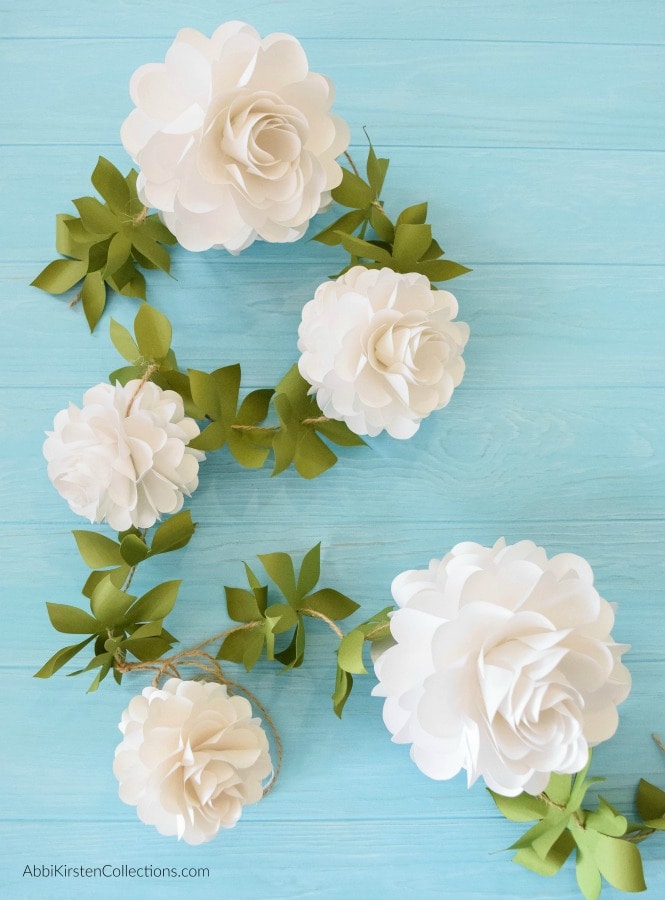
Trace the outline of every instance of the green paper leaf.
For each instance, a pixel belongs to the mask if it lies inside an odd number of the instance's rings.
[[[127,611],[136,598],[115,586],[108,573],[93,590],[90,602],[92,612],[99,623],[106,627],[117,625],[121,623]]]
[[[100,156],[91,177],[92,184],[114,213],[121,215],[127,214],[130,200],[130,192],[127,184],[121,173],[109,160]]]
[[[256,629],[245,629],[233,631],[226,636],[217,654],[217,658],[239,663],[249,662],[253,665],[259,657],[256,654],[256,647],[260,640],[262,649],[264,638],[264,630],[257,627]]]
[[[90,573],[82,589],[82,594],[90,599],[95,588],[104,577],[111,572],[118,571],[116,570],[111,570],[109,571],[94,571]]]
[[[297,584],[297,595],[301,598],[313,590],[320,578],[320,552],[321,544],[319,542],[306,553],[303,559],[299,572]]]
[[[275,659],[288,669],[296,668],[301,666],[304,659],[305,639],[305,628],[300,620],[295,629],[293,637],[288,647],[284,650],[275,654]]]
[[[260,582],[253,571],[246,562],[243,563],[246,573],[249,584],[253,591],[261,588]]]
[[[121,541],[120,551],[123,559],[129,566],[136,566],[147,557],[149,550],[144,540],[137,535],[129,534]]]
[[[142,596],[127,612],[124,620],[128,623],[162,620],[171,612],[176,602],[181,580],[172,580],[157,585]]]
[[[278,552],[269,554],[257,555],[269,576],[280,590],[288,602],[292,605],[297,604],[298,598],[293,563],[291,557],[285,553]]]
[[[296,442],[294,457],[296,470],[300,476],[306,479],[313,479],[329,469],[337,462],[337,456],[313,431],[305,430],[300,435]]]
[[[570,797],[572,785],[572,776],[569,774],[561,774],[553,773],[550,777],[545,793],[555,803],[562,805],[566,805]]]
[[[331,698],[333,702],[333,709],[336,715],[341,719],[344,707],[353,687],[353,679],[352,675],[337,666],[336,675],[335,687]]]
[[[140,308],[135,319],[134,328],[138,347],[142,356],[159,362],[167,356],[172,338],[172,329],[171,324],[166,316],[148,304],[143,304]]]
[[[659,820],[665,817],[665,793],[659,788],[643,779],[640,779],[637,791],[637,798],[636,802],[638,811],[641,817],[645,820]]]
[[[518,822],[528,822],[541,819],[546,815],[548,807],[544,800],[526,793],[521,794],[515,797],[506,797],[488,789],[491,796],[502,815],[511,821]]]
[[[370,223],[381,240],[391,245],[395,238],[395,227],[383,210],[373,205],[371,212]]]
[[[310,595],[304,599],[303,604],[306,608],[322,614],[335,621],[344,619],[353,614],[360,606],[350,598],[335,590],[330,588],[323,588]]]
[[[254,593],[249,591],[237,588],[224,587],[228,614],[231,619],[237,622],[247,623],[255,621],[261,621],[263,617],[257,603]]]
[[[289,630],[295,626],[299,621],[298,616],[292,606],[285,604],[273,604],[265,609],[264,616],[270,631],[273,634],[279,634]]]
[[[128,260],[123,266],[107,279],[108,283],[111,288],[124,296],[133,297],[145,301],[146,299],[146,284],[144,276],[135,267],[132,261]]]
[[[370,186],[354,173],[342,167],[342,180],[340,184],[332,190],[332,197],[334,201],[344,206],[356,209],[362,209],[370,205],[374,199],[374,195]]]
[[[81,299],[84,312],[91,332],[93,331],[101,316],[104,310],[106,299],[106,290],[100,271],[95,271],[86,275],[81,290]]]
[[[249,637],[244,650],[242,661],[246,671],[250,671],[260,658],[265,641],[265,635],[263,631],[258,629],[249,632]]]
[[[218,386],[212,376],[208,373],[201,371],[189,369],[188,374],[192,396],[195,404],[207,415],[213,420],[213,424],[221,418],[221,410]]]
[[[168,518],[158,526],[152,539],[151,554],[159,554],[174,551],[182,548],[188,544],[194,533],[196,527],[191,518],[190,510],[182,510]]]
[[[398,226],[404,224],[414,224],[421,225],[425,223],[427,218],[428,206],[427,202],[423,202],[406,208],[399,215],[396,224]]]
[[[221,448],[226,442],[226,430],[221,421],[214,421],[200,432],[201,433],[191,440],[188,445],[189,447],[206,452],[213,452]]]
[[[73,606],[46,602],[48,613],[51,623],[56,630],[62,633],[75,634],[96,634],[99,629],[99,624],[85,611]]]
[[[416,263],[429,247],[432,239],[431,226],[424,224],[403,224],[396,225],[393,249],[393,259],[404,269],[412,270]]]
[[[170,273],[170,266],[171,262],[169,252],[160,244],[151,238],[140,225],[128,228],[125,233],[130,240],[134,251],[138,251],[137,255],[144,258],[150,264],[154,267],[158,268],[167,273]]]
[[[541,859],[545,857],[556,840],[566,826],[570,817],[570,813],[558,810],[554,807],[549,807],[547,816],[529,829],[516,841],[508,849],[518,850],[527,847],[532,847],[537,852]]]
[[[159,659],[171,649],[171,643],[159,636],[134,639],[131,638],[122,645],[140,661],[151,661]]]
[[[117,382],[124,386],[130,381],[136,379],[142,379],[145,370],[142,366],[126,366],[113,371],[109,376],[109,382],[114,385]]]
[[[106,676],[110,670],[112,665],[112,656],[111,659],[107,662],[100,668],[99,672],[88,689],[87,693],[95,692],[98,688],[101,682]]]
[[[241,368],[239,364],[233,364],[213,371],[211,377],[216,388],[219,401],[220,415],[225,424],[229,426],[235,421],[236,415],[241,378]]]
[[[87,271],[87,261],[59,259],[54,261],[47,265],[37,277],[32,281],[31,285],[55,295],[66,292],[84,277]]]
[[[372,243],[343,233],[340,237],[340,242],[344,248],[351,254],[359,257],[374,260],[387,266],[392,267],[392,258],[390,253],[386,250],[377,246]]]
[[[343,637],[340,643],[337,654],[338,662],[338,666],[346,672],[353,674],[364,674],[368,673],[363,663],[364,634],[359,629],[355,629]]]
[[[244,425],[257,425],[265,420],[268,413],[270,401],[275,391],[271,389],[259,389],[251,392],[245,397],[241,404],[236,417],[236,423]]]
[[[585,829],[599,832],[605,835],[617,838],[623,836],[626,832],[628,825],[627,819],[621,815],[609,804],[603,798],[599,796],[599,808],[592,812],[588,813],[584,821]]]
[[[91,197],[81,197],[72,201],[79,214],[84,228],[92,234],[99,235],[108,235],[116,233],[121,227],[120,223],[115,215],[95,198]]]
[[[378,198],[382,190],[389,164],[388,158],[377,158],[371,141],[369,141],[369,149],[366,169],[368,182],[373,192],[375,198]]]
[[[132,363],[136,362],[141,356],[138,346],[128,330],[123,326],[113,319],[111,319],[110,326],[110,334],[111,340],[117,350],[123,358]]]
[[[433,261],[420,262],[417,267],[418,272],[425,275],[431,282],[446,281],[460,276],[471,271],[470,269],[458,263],[448,260],[431,260]]]
[[[126,646],[129,640],[136,640],[146,638],[152,638],[161,636],[162,632],[162,620],[158,619],[138,626],[131,633],[131,637],[128,639],[121,642],[120,646]]]
[[[546,857],[542,860],[531,847],[527,847],[520,850],[513,856],[513,861],[538,874],[549,877],[555,875],[566,861],[575,846],[573,838],[569,831],[564,831],[554,844]]]
[[[58,651],[35,673],[34,677],[46,679],[50,677],[70,660],[94,639],[94,635],[92,635],[79,643],[65,647]]]
[[[122,562],[119,544],[106,536],[92,531],[74,530],[72,533],[76,541],[79,552],[83,560],[89,568],[94,569],[106,568],[112,566],[119,566]]]
[[[581,835],[574,834],[578,843],[585,853],[588,849],[601,874],[613,887],[626,892],[637,892],[646,890],[646,885],[644,879],[641,856],[637,846],[631,842],[593,831],[584,831],[580,844]]]
[[[578,844],[576,863],[576,879],[579,888],[586,900],[598,900],[602,889],[601,877],[596,864],[589,849],[584,849]]]
[[[351,431],[344,421],[333,420],[329,420],[331,421],[319,423],[312,427],[329,440],[340,446],[366,446],[366,442],[358,435]]]
[[[150,238],[163,244],[169,245],[173,245],[177,243],[177,239],[162,222],[157,214],[153,214],[146,217],[143,221],[140,227]]]
[[[276,432],[273,438],[274,468],[272,473],[272,477],[276,476],[287,469],[293,461],[296,447],[296,441],[294,436],[287,429],[283,428],[280,431]],[[288,405],[288,400],[283,394],[275,400],[276,409],[284,409],[284,404]]]
[[[56,248],[58,252],[64,256],[68,256],[78,260],[85,260],[87,257],[90,236],[83,230],[79,219],[67,214],[56,214]],[[69,223],[77,223],[80,227],[77,232]]]
[[[270,448],[257,445],[252,437],[251,433],[234,430],[229,430],[227,434],[227,441],[229,449],[236,460],[243,466],[247,468],[261,468],[264,464],[270,452]]]
[[[108,247],[106,262],[103,274],[105,279],[112,276],[124,266],[131,254],[131,245],[121,233],[117,233],[112,239]]]
[[[346,213],[312,238],[313,240],[329,246],[334,246],[341,243],[341,234],[350,234],[356,230],[367,218],[366,211],[362,209],[353,210]]]

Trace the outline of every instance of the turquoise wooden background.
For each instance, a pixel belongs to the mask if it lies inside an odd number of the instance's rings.
[[[222,584],[240,582],[242,559],[280,548],[297,554],[322,539],[324,577],[374,610],[387,605],[391,578],[404,568],[422,566],[458,541],[532,538],[552,552],[577,551],[591,560],[602,594],[619,605],[615,637],[634,646],[627,659],[635,681],[614,740],[596,752],[596,770],[611,777],[607,797],[627,809],[639,774],[665,785],[665,760],[649,738],[651,730],[665,732],[664,466],[663,128],[665,7],[660,0],[342,0],[105,2],[28,0],[2,4],[0,79],[3,175],[0,262],[3,298],[0,487],[3,556],[1,885],[12,898],[220,897],[229,900],[314,898],[573,897],[576,891],[572,866],[549,882],[516,867],[500,851],[520,830],[500,820],[482,787],[428,781],[410,762],[406,748],[391,745],[368,677],[358,683],[341,724],[329,710],[334,640],[316,622],[307,664],[285,678],[262,666],[246,679],[274,714],[285,742],[284,770],[276,791],[212,844],[194,849],[160,837],[118,800],[111,765],[120,711],[145,682],[139,675],[89,696],[81,679],[32,680],[31,674],[60,645],[46,620],[44,601],[76,602],[85,573],[75,554],[70,530],[81,525],[49,485],[40,446],[55,412],[118,365],[104,323],[91,339],[80,311],[27,285],[53,253],[54,215],[83,193],[99,151],[127,169],[117,130],[130,108],[127,81],[139,63],[161,59],[178,28],[189,24],[209,34],[223,19],[244,18],[263,32],[290,31],[304,41],[312,68],[327,73],[338,87],[337,111],[351,123],[355,156],[364,154],[362,125],[393,162],[385,194],[392,209],[427,198],[446,251],[475,270],[452,286],[471,329],[466,377],[448,409],[431,417],[408,444],[378,438],[314,483],[241,470],[222,453],[208,460],[191,508],[200,528],[189,548],[161,565],[159,575],[185,579],[172,627],[186,645],[224,627]],[[184,365],[205,368],[241,359],[248,388],[273,383],[295,359],[300,306],[337,262],[328,249],[303,242],[288,247],[255,245],[241,256],[175,253],[174,281],[157,273],[150,281],[151,298],[174,320],[177,356]],[[208,880],[32,881],[21,876],[26,864],[105,865],[208,866]],[[665,839],[645,844],[647,878],[654,897],[665,895]],[[114,297],[111,314],[127,325],[135,304]]]

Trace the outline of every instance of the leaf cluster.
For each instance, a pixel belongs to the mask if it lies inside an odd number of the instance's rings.
[[[643,836],[645,824],[629,822],[605,799],[599,795],[597,808],[592,810],[582,807],[589,786],[605,779],[587,778],[591,757],[585,769],[574,776],[553,774],[544,793],[537,796],[523,793],[516,797],[505,797],[489,790],[499,810],[509,820],[517,822],[537,822],[509,848],[517,851],[512,860],[541,875],[554,876],[575,849],[576,853],[576,875],[579,888],[586,900],[597,900],[601,891],[603,878],[620,891],[633,892],[646,890],[640,853],[636,843]],[[665,828],[665,793],[644,782],[642,808]]]
[[[369,268],[387,267],[402,273],[418,273],[426,276],[432,283],[449,280],[470,271],[466,266],[443,258],[444,252],[432,235],[431,225],[426,222],[428,206],[425,202],[404,208],[393,223],[387,214],[380,196],[389,164],[389,159],[377,157],[370,140],[366,169],[366,180],[357,172],[342,167],[343,176],[340,185],[332,191],[333,199],[350,210],[315,236],[314,240],[329,245],[340,245],[350,254],[350,263],[333,277],[338,277],[354,266],[359,264]],[[374,236],[366,238],[368,228]]]
[[[79,215],[60,214],[56,216],[56,250],[66,258],[54,260],[33,280],[32,285],[52,294],[62,294],[81,281],[80,297],[89,327],[93,331],[105,308],[108,287],[120,294],[146,300],[146,279],[136,266],[170,272],[170,256],[164,245],[175,245],[176,239],[155,214],[150,215],[138,197],[136,187],[137,173],[133,169],[125,176],[108,160],[100,156],[90,180],[104,202],[88,195],[72,201]]]
[[[347,596],[329,587],[317,588],[320,577],[320,543],[305,554],[297,576],[293,560],[289,554],[281,552],[259,555],[258,559],[281,596],[275,601],[269,595],[268,585],[262,584],[250,567],[245,563],[249,589],[224,587],[229,618],[241,624],[239,628],[231,631],[222,643],[216,658],[242,663],[248,672],[258,661],[264,652],[267,659],[275,659],[287,669],[300,667],[304,660],[306,640],[305,618],[320,618],[330,623],[345,619],[358,609],[359,605]]]
[[[344,708],[353,687],[353,675],[367,674],[363,659],[363,652],[366,643],[373,643],[385,640],[390,635],[389,620],[389,614],[395,609],[392,605],[380,611],[345,635],[340,642],[337,654],[337,665],[335,685],[332,697],[334,711],[340,719]]]
[[[149,544],[142,532],[135,528],[119,533],[117,541],[94,531],[78,530],[73,532],[80,555],[91,571],[81,591],[89,601],[90,613],[76,606],[47,602],[48,615],[54,628],[64,634],[87,635],[78,643],[66,646],[55,653],[35,675],[40,678],[50,677],[94,640],[94,655],[86,667],[70,674],[75,675],[99,669],[88,691],[95,691],[112,668],[116,681],[121,682],[121,674],[114,666],[115,661],[124,661],[128,654],[140,661],[155,661],[169,651],[177,639],[163,627],[163,620],[171,611],[177,599],[180,581],[168,581],[157,585],[139,597],[128,592],[135,568],[147,558],[182,548],[190,541],[195,529],[189,511],[183,511],[168,518],[156,528]]]
[[[175,354],[171,348],[172,326],[166,316],[148,304],[143,304],[134,321],[134,336],[115,320],[111,320],[110,333],[114,346],[129,364],[111,372],[110,381],[125,384],[130,380],[142,378],[150,367],[149,378],[162,388],[174,390],[182,397],[186,414],[200,420],[207,419],[208,424],[189,446],[210,453],[226,446],[237,461],[246,468],[260,468],[265,464],[270,454],[274,456],[273,475],[278,475],[293,463],[299,475],[308,479],[318,476],[337,462],[337,456],[323,439],[341,446],[358,446],[366,443],[343,422],[324,417],[314,397],[308,394],[310,387],[294,365],[276,387],[254,390],[240,400],[241,368],[237,363],[208,372],[190,369],[185,373],[178,369]],[[275,426],[265,424],[272,402],[279,423]]]

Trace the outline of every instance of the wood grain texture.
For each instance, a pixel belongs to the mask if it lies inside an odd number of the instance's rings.
[[[665,447],[665,317],[663,65],[665,6],[657,0],[422,0],[405,5],[339,0],[332,6],[305,0],[180,4],[171,0],[98,3],[3,3],[0,66],[0,159],[4,216],[0,220],[0,379],[0,530],[4,554],[0,672],[4,686],[0,893],[13,899],[220,897],[225,900],[455,898],[575,897],[577,893],[571,866],[550,882],[517,868],[500,851],[520,832],[500,819],[480,784],[468,791],[463,777],[441,784],[425,779],[384,730],[371,676],[359,678],[342,723],[330,711],[335,639],[314,622],[304,667],[281,678],[265,663],[245,679],[277,720],[285,745],[284,775],[274,792],[213,844],[194,849],[156,835],[119,801],[111,767],[120,711],[144,682],[137,676],[88,696],[81,677],[37,681],[30,676],[62,642],[47,622],[45,600],[79,604],[85,569],[73,552],[72,528],[83,527],[48,483],[40,447],[55,412],[119,364],[108,338],[108,314],[92,338],[78,309],[27,284],[52,256],[54,215],[90,189],[88,178],[100,151],[127,169],[117,130],[129,107],[127,79],[137,64],[161,58],[177,29],[188,24],[209,33],[225,18],[249,19],[260,31],[289,30],[304,40],[312,66],[334,78],[338,111],[353,125],[353,155],[364,154],[361,126],[367,123],[377,148],[392,158],[385,195],[391,211],[426,197],[447,255],[473,267],[473,273],[450,285],[471,328],[466,377],[447,409],[430,417],[409,443],[376,438],[367,449],[342,451],[340,465],[316,481],[239,470],[223,451],[207,460],[191,508],[199,529],[188,549],[145,568],[138,590],[158,579],[183,578],[182,598],[168,623],[186,646],[225,626],[223,585],[243,582],[241,560],[279,548],[298,554],[323,540],[323,581],[348,592],[370,612],[388,604],[393,575],[441,555],[459,540],[534,539],[552,553],[572,550],[590,559],[602,596],[618,604],[615,637],[633,645],[626,658],[634,679],[616,738],[596,750],[596,771],[608,775],[607,798],[629,812],[639,775],[665,786],[665,762],[648,735],[665,729]],[[326,248],[304,241],[288,246],[255,245],[240,256],[174,253],[174,278],[150,277],[151,299],[172,318],[179,362],[197,369],[242,360],[245,389],[273,384],[297,358],[296,335],[302,305],[340,258]],[[209,878],[33,879],[23,875],[26,864],[103,865],[209,867]],[[665,895],[665,839],[643,844],[651,897]],[[136,304],[115,296],[108,313],[129,326]]]

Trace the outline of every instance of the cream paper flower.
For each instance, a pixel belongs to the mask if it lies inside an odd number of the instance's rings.
[[[302,237],[312,217],[330,203],[330,191],[341,182],[342,170],[335,160],[349,145],[349,129],[345,122],[330,113],[335,91],[325,76],[309,71],[305,52],[295,37],[277,32],[262,39],[252,27],[236,20],[221,25],[210,38],[193,29],[182,29],[167,52],[165,62],[144,65],[135,72],[130,83],[130,95],[136,106],[122,125],[121,136],[126,149],[140,168],[137,184],[140,200],[157,211],[183,247],[196,251],[217,247],[237,254],[258,238],[272,242],[290,242]]]
[[[175,835],[189,844],[199,844],[212,840],[221,828],[232,828],[240,817],[244,805],[257,802],[263,795],[262,781],[273,772],[267,739],[259,718],[252,718],[251,704],[243,697],[229,695],[225,685],[172,678],[162,688],[148,687],[131,700],[118,725],[124,737],[116,749],[113,770],[119,782],[119,796],[125,803],[136,806],[138,816],[144,823],[152,825],[163,835]]]
[[[154,524],[162,513],[175,513],[183,507],[184,495],[190,495],[198,485],[198,467],[205,454],[186,446],[200,432],[194,419],[184,416],[183,401],[178,394],[149,382],[139,388],[140,382],[134,379],[125,386],[100,383],[85,393],[81,410],[74,404],[56,414],[54,426],[43,446],[50,479],[75,513],[86,517],[92,522],[107,522],[115,530],[122,531],[131,527],[146,528]]]
[[[627,646],[614,643],[610,633],[614,622],[613,608],[594,589],[592,569],[582,557],[565,553],[549,559],[544,550],[528,540],[507,546],[502,538],[490,549],[471,542],[458,544],[441,560],[433,560],[427,570],[404,571],[393,582],[392,591],[399,608],[391,617],[391,632],[396,643],[376,660],[375,669],[379,682],[373,693],[385,697],[383,718],[396,743],[411,743],[411,758],[424,773],[434,779],[449,779],[466,768],[469,785],[481,776],[493,791],[512,797],[525,790],[534,795],[545,789],[551,772],[575,773],[586,765],[589,748],[613,736],[618,723],[617,706],[630,690],[630,674],[619,659]]]
[[[325,282],[317,288],[314,298],[305,305],[299,330],[300,373],[311,385],[319,406],[325,415],[345,422],[354,433],[374,436],[385,429],[392,437],[406,439],[416,432],[422,419],[448,403],[456,386],[461,382],[465,367],[461,354],[470,334],[467,324],[453,321],[458,311],[457,301],[450,292],[432,290],[429,280],[423,275],[397,273],[387,267],[379,270],[356,266],[335,281]]]

